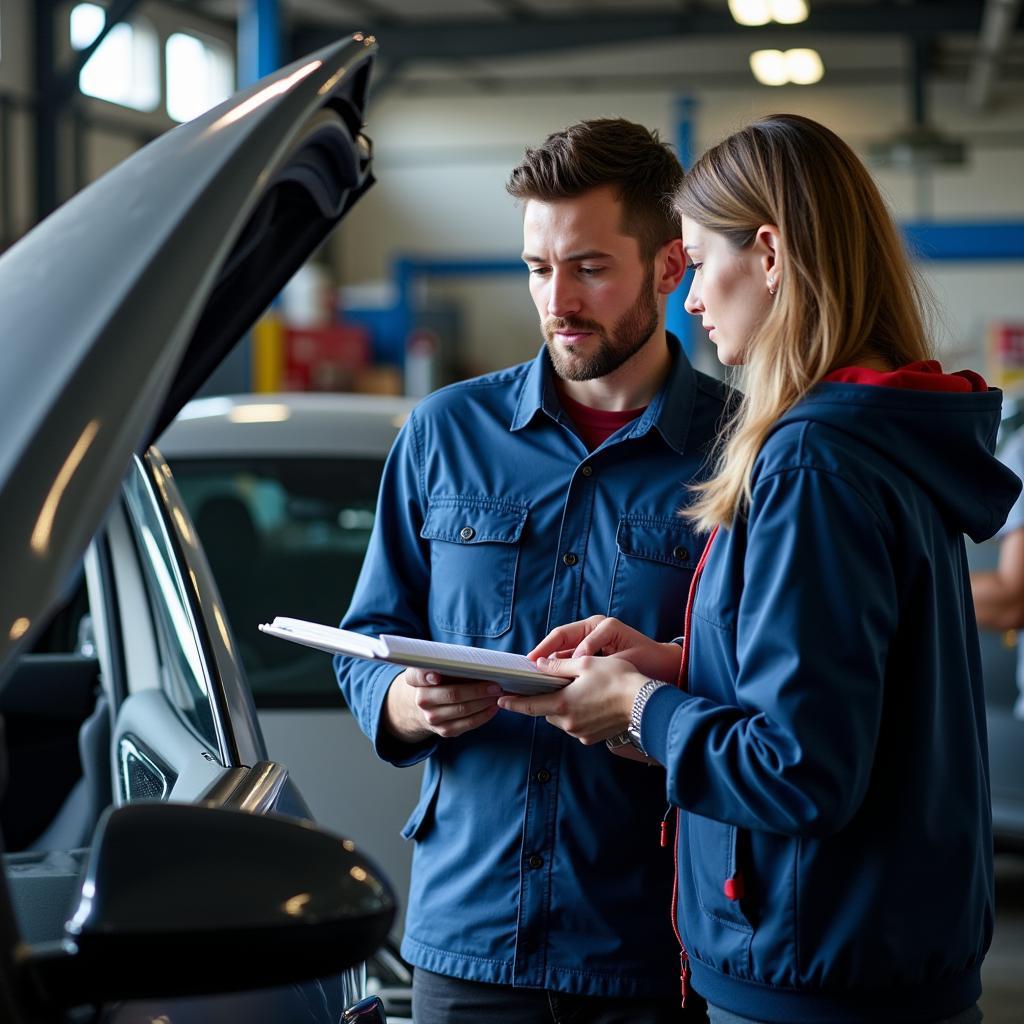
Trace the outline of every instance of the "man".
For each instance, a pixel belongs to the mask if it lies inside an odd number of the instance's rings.
[[[679,162],[654,134],[625,120],[586,121],[552,135],[513,170],[507,189],[524,207],[524,260],[545,343],[533,361],[445,388],[420,403],[401,433],[385,468],[373,537],[344,627],[369,634],[391,633],[526,653],[555,625],[598,613],[614,615],[654,637],[669,641],[681,632],[687,588],[704,543],[676,513],[690,483],[704,475],[727,393],[721,384],[692,370],[677,340],[665,333],[665,302],[685,272],[678,225],[667,201],[683,177]],[[666,810],[664,770],[615,757],[603,746],[585,748],[547,724],[497,710],[498,686],[340,657],[334,661],[343,693],[381,758],[402,766],[427,759],[420,801],[402,833],[416,843],[403,953],[415,968],[413,1017],[423,1024],[477,1024],[484,1021],[664,1022],[686,1020],[679,1003],[679,950],[671,926],[673,856],[657,839]]]

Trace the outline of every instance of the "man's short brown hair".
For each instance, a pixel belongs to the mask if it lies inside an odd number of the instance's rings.
[[[540,146],[527,149],[523,161],[512,170],[506,188],[510,195],[523,202],[533,199],[545,202],[576,197],[596,187],[611,186],[616,190],[623,207],[623,232],[638,239],[642,258],[649,261],[662,246],[680,236],[680,222],[671,200],[683,180],[683,169],[668,145],[660,141],[657,132],[621,118],[605,118],[580,122],[548,136]]]

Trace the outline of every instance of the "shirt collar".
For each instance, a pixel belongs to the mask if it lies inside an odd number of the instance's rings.
[[[671,368],[664,384],[642,415],[633,421],[624,437],[633,438],[643,436],[653,428],[657,429],[667,444],[679,453],[683,453],[691,419],[696,389],[695,373],[677,337],[669,332],[667,338],[672,360]],[[560,422],[567,419],[554,386],[554,373],[546,348],[543,344],[522,381],[519,396],[510,426],[511,431],[517,431],[527,426],[540,411]]]

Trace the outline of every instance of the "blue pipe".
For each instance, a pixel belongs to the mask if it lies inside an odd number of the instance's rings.
[[[910,222],[902,227],[911,255],[923,262],[1001,262],[1024,261],[1024,222]],[[524,273],[524,266],[520,258],[486,257],[410,257],[398,257],[393,264],[393,278],[396,284],[397,298],[388,339],[381,338],[382,351],[378,352],[378,357],[401,364],[404,359],[404,344],[414,324],[414,286],[421,276],[446,277],[475,277]],[[697,321],[686,313],[682,305],[689,283],[688,273],[682,285],[670,298],[667,313],[667,327],[680,337],[688,354],[692,357]],[[681,148],[684,141],[689,146],[691,136],[680,130],[680,156],[688,167],[688,153]],[[692,126],[692,119],[686,121],[688,133]]]

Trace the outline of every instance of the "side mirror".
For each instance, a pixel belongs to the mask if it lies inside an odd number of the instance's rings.
[[[188,804],[142,803],[111,809],[100,820],[75,908],[62,941],[32,947],[23,961],[30,982],[47,1005],[64,1007],[126,999],[196,995],[267,987],[333,975],[366,959],[385,941],[396,909],[391,889],[376,869],[355,852],[354,844],[294,820]]]

